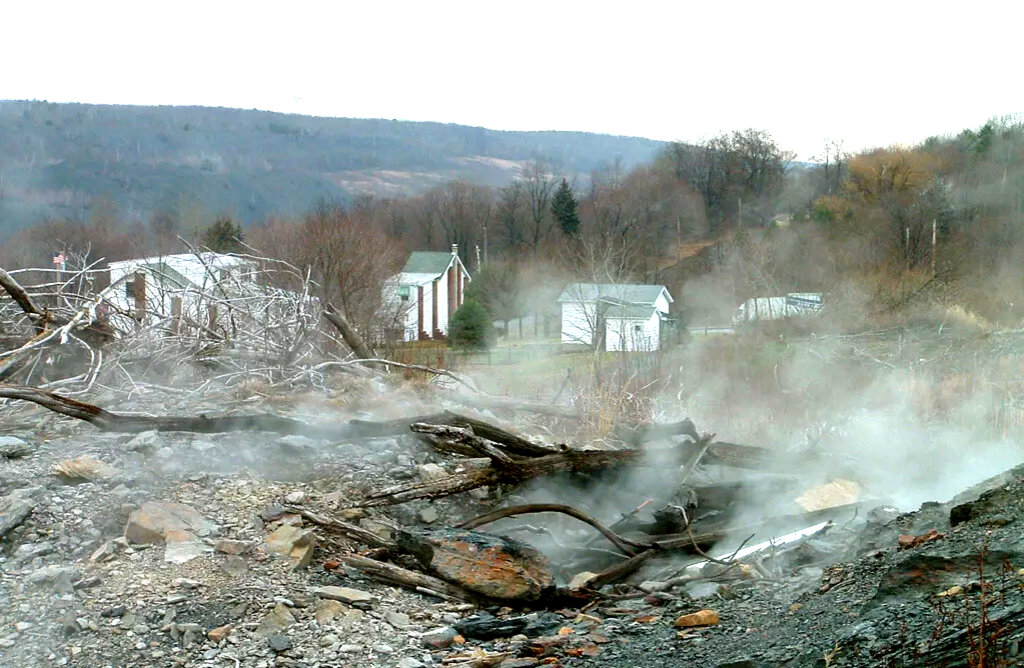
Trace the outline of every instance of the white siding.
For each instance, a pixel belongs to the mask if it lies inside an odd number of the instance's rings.
[[[666,291],[663,290],[655,302],[654,306],[660,313],[668,314],[670,308],[668,299]]]
[[[591,345],[593,341],[593,336],[596,319],[595,303],[573,302],[562,302],[561,307],[561,343],[570,343]]]
[[[658,350],[660,345],[660,319],[657,312],[653,312],[648,319],[628,318],[608,318],[606,322],[606,351],[651,351]]]
[[[446,270],[437,281],[438,287],[438,329],[442,334],[447,335],[448,329],[448,307],[449,303],[448,286],[448,273]]]

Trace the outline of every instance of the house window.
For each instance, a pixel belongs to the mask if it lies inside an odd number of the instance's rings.
[[[642,324],[634,324],[633,329],[634,333],[638,333],[636,334],[642,333],[643,328]]]
[[[134,281],[128,281],[125,285],[126,298],[130,301],[134,300],[135,297],[134,292]]]
[[[401,300],[404,301],[408,301],[410,297],[410,286],[406,285],[401,285],[399,289],[398,293]]]

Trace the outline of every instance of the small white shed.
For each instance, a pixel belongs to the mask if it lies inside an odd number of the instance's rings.
[[[669,318],[670,305],[674,300],[664,285],[574,283],[567,286],[558,299],[561,307],[561,343],[602,346],[606,351],[652,351],[660,349],[663,342],[662,331]]]
[[[232,284],[254,284],[257,267],[255,262],[238,256],[209,252],[156,256],[109,263],[110,287],[102,295],[106,302],[125,314],[134,314],[138,305],[144,302],[146,312],[155,316],[169,316],[176,308],[183,308],[186,314],[199,305],[205,295],[217,284],[222,291]]]

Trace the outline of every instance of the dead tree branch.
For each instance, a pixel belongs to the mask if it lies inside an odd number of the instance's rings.
[[[338,331],[347,345],[359,357],[368,360],[377,357],[374,353],[351,324],[348,321],[346,317],[329,303],[324,305],[324,316]]]
[[[435,577],[355,554],[342,554],[335,558],[340,562],[363,573],[368,576],[387,583],[402,586],[417,592],[432,594],[441,598],[459,600],[469,602],[479,602],[481,598],[457,586]]]
[[[556,512],[564,514],[586,523],[593,527],[625,554],[629,556],[635,555],[638,549],[647,549],[649,545],[635,542],[617,535],[607,527],[591,516],[570,506],[561,504],[528,504],[500,509],[480,516],[460,524],[458,528],[471,529],[505,518],[513,516],[545,512]]]

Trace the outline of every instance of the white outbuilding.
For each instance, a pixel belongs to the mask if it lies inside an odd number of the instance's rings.
[[[251,260],[232,255],[209,252],[155,256],[109,263],[110,288],[104,291],[103,299],[121,313],[141,317],[144,313],[159,317],[183,313],[204,322],[208,314],[190,313],[204,304],[216,285],[221,290],[230,289],[225,286],[253,284],[258,264]]]
[[[609,351],[652,351],[660,349],[665,342],[665,332],[671,321],[669,315],[670,305],[674,300],[664,285],[574,283],[567,286],[557,300],[561,307],[561,343],[594,346]]]

